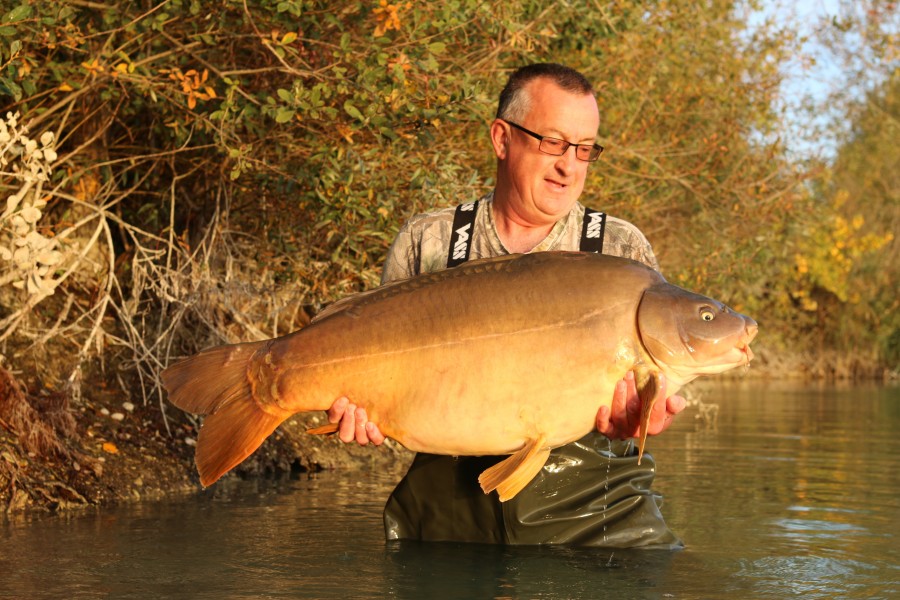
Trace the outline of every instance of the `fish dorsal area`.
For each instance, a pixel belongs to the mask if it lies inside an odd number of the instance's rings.
[[[450,280],[463,278],[477,274],[502,272],[511,268],[509,263],[519,257],[518,255],[510,255],[498,258],[473,260],[454,268],[423,274],[407,279],[386,284],[374,289],[352,295],[337,301],[325,308],[313,320],[314,324],[335,314],[346,313],[350,316],[358,316],[360,309],[368,305],[375,304],[396,296],[400,296]]]

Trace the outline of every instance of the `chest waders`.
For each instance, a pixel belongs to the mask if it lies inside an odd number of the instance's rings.
[[[564,544],[581,546],[678,548],[683,545],[668,529],[659,510],[662,498],[650,490],[656,463],[647,453],[639,466],[632,442],[610,441],[595,431],[580,440],[552,450],[546,465],[530,484],[511,500],[501,503],[495,494],[484,494],[478,483],[478,475],[507,456],[448,456],[418,453],[405,476],[391,494],[383,512],[387,540],[445,541],[523,545],[546,544]],[[457,206],[448,251],[447,268],[455,267],[469,260],[478,201]],[[585,208],[579,251],[602,253],[606,224],[605,213]]]

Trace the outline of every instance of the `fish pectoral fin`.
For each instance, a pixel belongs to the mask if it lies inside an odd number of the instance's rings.
[[[336,433],[339,429],[339,423],[330,423],[325,425],[308,429],[306,431],[307,434],[318,435],[326,435]]]
[[[497,490],[501,502],[511,499],[531,481],[545,464],[550,452],[550,448],[545,446],[545,435],[538,438],[528,440],[524,447],[499,463],[485,470],[479,477],[479,482],[485,494]]]
[[[638,385],[638,392],[641,402],[640,429],[639,432],[638,464],[640,464],[644,452],[651,413],[654,406],[658,399],[660,388],[659,372],[653,372],[648,374],[647,380]]]

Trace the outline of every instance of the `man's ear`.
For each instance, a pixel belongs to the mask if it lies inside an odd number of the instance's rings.
[[[505,160],[508,154],[508,148],[510,141],[510,128],[507,123],[500,119],[495,119],[491,125],[490,130],[490,135],[492,144],[495,154],[499,160]]]

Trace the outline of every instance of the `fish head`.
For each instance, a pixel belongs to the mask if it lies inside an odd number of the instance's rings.
[[[758,332],[758,324],[752,318],[736,312],[717,300],[662,282],[648,287],[644,292],[637,312],[637,329],[643,345],[655,363],[674,381],[684,384],[700,375],[720,373],[748,363],[754,358],[749,345]]]

